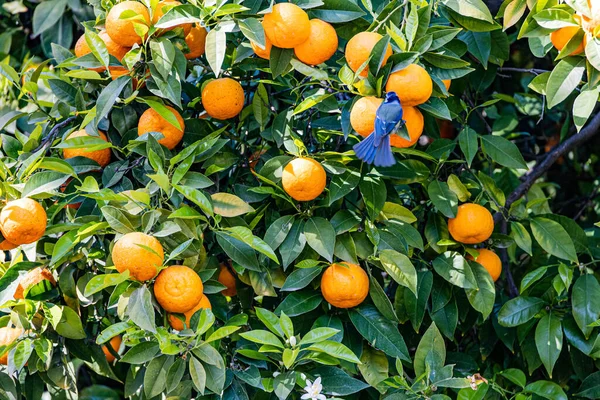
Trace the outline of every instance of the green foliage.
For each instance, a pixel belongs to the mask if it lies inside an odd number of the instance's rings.
[[[249,41],[265,47],[266,37],[260,21],[272,5],[265,1],[191,2],[173,7],[154,25],[135,24],[145,38],[118,62],[98,35],[108,11],[117,2],[46,0],[31,10],[28,2],[8,2],[0,12],[0,89],[0,191],[5,201],[28,196],[44,206],[49,224],[41,240],[0,253],[0,327],[23,327],[19,340],[0,344],[9,361],[0,370],[0,397],[38,399],[45,390],[55,398],[276,398],[369,397],[387,399],[535,399],[600,398],[599,346],[600,284],[594,272],[600,256],[598,236],[598,143],[594,141],[563,154],[547,172],[528,179],[555,145],[582,134],[595,110],[600,79],[600,42],[593,37],[595,27],[583,26],[560,52],[552,47],[550,33],[596,16],[585,1],[504,1],[496,18],[483,0],[391,1],[320,0],[295,2],[313,17],[333,24],[339,38],[338,50],[328,62],[312,67],[297,60],[292,49],[272,48],[269,61],[254,56]],[[388,76],[414,63],[422,65],[433,79],[433,97],[418,107],[425,117],[425,133],[412,148],[394,148],[396,164],[382,169],[358,161],[351,147],[361,139],[352,128],[349,112],[360,95],[382,97]],[[154,298],[153,281],[139,282],[115,270],[111,254],[115,241],[129,232],[144,232],[158,239],[166,252],[164,266],[187,265],[199,275],[212,309],[200,309],[187,320],[180,314],[169,315]],[[355,307],[340,309],[330,305],[319,290],[322,275],[332,262],[356,263],[368,273],[368,297]],[[317,159],[327,172],[327,190],[312,202],[297,202],[282,188],[282,171],[294,157]],[[223,122],[205,115],[201,90],[210,79],[229,76],[243,85],[245,106],[239,116]],[[495,214],[495,231],[483,244],[467,245],[455,241],[447,226],[463,203],[479,203]],[[172,150],[158,144],[164,133],[137,134],[138,118],[151,107],[172,127],[182,127],[167,106],[174,107],[185,119],[183,142]],[[362,30],[382,34],[363,66],[370,69],[365,79],[347,66],[343,51],[348,40]],[[205,55],[190,61],[181,23],[198,23],[208,29]],[[15,290],[25,274],[38,266],[50,270],[58,284],[43,280],[24,289],[24,299],[14,299]],[[482,248],[491,249],[501,257],[503,276],[495,283],[485,267],[474,260]],[[63,150],[110,150],[112,159],[104,168],[86,157],[64,159]],[[77,58],[71,50],[76,29],[83,31],[91,53]],[[224,296],[223,264],[235,273],[237,295]],[[184,331],[171,329],[169,317],[187,321]],[[107,68],[125,68],[127,73],[113,80]],[[123,338],[119,349],[103,348],[116,336]],[[90,136],[66,139],[72,131],[85,129]],[[23,22],[31,41],[19,43]],[[384,65],[384,54],[389,44],[395,52]],[[584,53],[571,54],[587,36]],[[152,12],[157,1],[143,2]],[[453,80],[449,91],[442,80]],[[96,135],[105,131],[108,143]]]

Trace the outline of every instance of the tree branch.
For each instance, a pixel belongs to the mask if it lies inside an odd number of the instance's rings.
[[[542,161],[537,163],[522,179],[524,180],[508,197],[505,204],[504,209],[508,210],[513,203],[518,200],[526,194],[534,183],[562,156],[574,148],[582,144],[600,132],[600,113],[597,113],[591,121],[580,132],[575,134],[554,148]],[[497,212],[494,216],[494,222],[499,223],[502,218],[502,212]]]
[[[529,69],[523,68],[503,67],[499,69],[499,71],[506,72],[507,72],[530,73],[536,75],[536,76],[546,72],[550,72],[549,70],[537,69],[533,68]]]
[[[40,144],[33,152],[35,152],[48,145],[52,143],[56,137],[60,129],[64,127],[77,118],[75,117],[77,116],[71,116],[57,124],[52,128],[48,134],[42,141]]]

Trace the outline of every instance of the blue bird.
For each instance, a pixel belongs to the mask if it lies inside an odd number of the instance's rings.
[[[388,92],[383,103],[379,107],[376,112],[375,125],[375,130],[365,139],[353,147],[357,157],[366,163],[381,167],[386,167],[394,165],[395,161],[391,148],[389,135],[396,132],[404,121],[402,120],[403,110],[399,99],[395,92]]]

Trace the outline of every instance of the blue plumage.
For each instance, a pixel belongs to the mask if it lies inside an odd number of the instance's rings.
[[[395,92],[388,92],[383,103],[377,108],[375,123],[375,130],[366,138],[354,146],[354,150],[358,158],[362,160],[366,163],[381,167],[387,167],[395,164],[395,160],[391,148],[389,135],[395,132],[400,125],[399,124],[405,122],[402,120],[403,110],[400,101]]]

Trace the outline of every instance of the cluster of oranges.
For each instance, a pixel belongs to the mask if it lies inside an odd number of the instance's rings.
[[[306,12],[296,5],[291,3],[280,3],[274,5],[270,13],[266,14],[262,23],[265,34],[265,43],[264,47],[252,41],[251,46],[256,55],[265,59],[269,59],[272,46],[287,49],[294,49],[294,53],[297,59],[308,65],[316,65],[326,62],[335,54],[338,46],[338,38],[335,29],[327,22],[317,19],[310,20]]]

